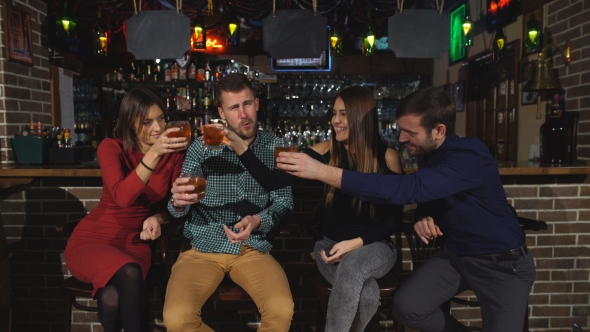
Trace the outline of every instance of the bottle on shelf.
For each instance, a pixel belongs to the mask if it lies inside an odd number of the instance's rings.
[[[211,88],[206,88],[205,94],[203,98],[203,107],[208,111],[211,105],[211,102],[212,98],[209,91],[210,89]]]
[[[120,67],[116,72],[116,81],[118,82],[122,82],[123,80],[123,69]]]
[[[572,150],[571,142],[572,132],[572,128],[563,118],[563,105],[560,101],[559,94],[554,94],[549,109],[548,116],[545,122],[540,128],[541,147],[540,152],[540,158],[541,162],[556,164],[570,162]]]
[[[136,81],[136,70],[135,63],[133,62],[131,62],[130,70],[129,75],[129,81],[132,82]]]
[[[186,78],[187,74],[186,71],[186,67],[183,67],[179,66],[179,80],[184,81],[185,81],[187,77]]]
[[[171,70],[168,63],[167,65],[166,63],[165,70],[165,77],[164,81],[169,82],[171,81]]]
[[[198,97],[196,90],[193,90],[192,92],[191,105],[191,109],[192,111],[196,111],[199,110],[199,106]]]
[[[209,65],[209,61],[207,60],[205,64],[204,73],[204,81],[211,81],[211,71]]]
[[[177,64],[174,62],[171,67],[171,80],[173,81],[177,81],[179,78],[179,73]]]
[[[153,70],[152,73],[152,80],[156,82],[159,81],[160,65],[156,65]]]
[[[189,67],[188,75],[188,79],[192,81],[196,80],[197,71],[194,61]]]
[[[167,111],[175,111],[176,109],[176,104],[174,96],[171,94],[170,89],[166,89],[166,105]]]

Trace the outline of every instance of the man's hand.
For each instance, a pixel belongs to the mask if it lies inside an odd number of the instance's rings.
[[[173,205],[175,208],[184,209],[186,206],[194,204],[201,200],[204,196],[204,195],[200,198],[198,194],[184,194],[184,192],[189,192],[195,190],[194,185],[186,185],[190,178],[182,177],[175,180],[172,187],[171,192],[172,193]]]
[[[140,234],[140,239],[145,241],[150,240],[154,240],[158,238],[161,234],[161,230],[160,225],[156,217],[154,216],[150,216],[144,221],[142,229],[143,229],[141,233]]]
[[[363,246],[363,242],[360,237],[354,239],[342,241],[334,245],[330,251],[330,257],[327,256],[324,250],[321,251],[320,254],[325,263],[329,264],[333,264],[341,261],[344,255],[353,250],[359,248]]]
[[[443,235],[439,227],[435,224],[433,219],[430,217],[426,217],[415,223],[414,228],[416,232],[420,238],[425,244],[429,244],[429,240],[433,240],[437,237]]]
[[[257,215],[253,216],[246,216],[239,222],[234,225],[234,229],[239,229],[237,234],[225,225],[223,226],[229,241],[233,244],[245,242],[249,237],[251,233],[254,229],[258,228],[261,222],[260,216]]]
[[[288,172],[289,173],[302,178],[322,181],[327,184],[339,188],[341,187],[342,169],[326,165],[312,158],[308,155],[304,153],[286,152],[281,152],[277,161],[277,167]]]

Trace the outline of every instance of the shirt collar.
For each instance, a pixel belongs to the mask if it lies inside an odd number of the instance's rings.
[[[448,148],[455,140],[458,136],[454,135],[449,135],[451,136],[446,136],[444,141],[433,153],[428,156],[423,157],[424,163],[429,164],[437,164],[442,156]]]

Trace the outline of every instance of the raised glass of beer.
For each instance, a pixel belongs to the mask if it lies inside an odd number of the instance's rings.
[[[295,143],[291,142],[283,142],[275,145],[274,153],[275,161],[275,168],[277,163],[276,159],[280,156],[279,155],[280,152],[298,152],[299,150],[298,146]]]
[[[203,136],[203,142],[206,150],[218,150],[223,148],[224,135],[222,134],[224,127],[222,124],[208,124],[203,126],[202,132]]]
[[[197,170],[184,173],[179,177],[184,178],[190,178],[186,185],[193,185],[195,189],[193,191],[181,192],[187,195],[197,193],[201,199],[205,194],[207,181],[205,177],[201,171]]]
[[[173,131],[168,134],[168,137],[183,137],[187,138],[187,140],[190,144],[191,136],[191,127],[189,122],[187,121],[170,121],[167,125],[167,129],[172,128],[180,128],[180,130],[178,131]]]

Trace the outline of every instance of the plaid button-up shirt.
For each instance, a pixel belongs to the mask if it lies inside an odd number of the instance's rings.
[[[181,212],[176,211],[170,202],[168,206],[169,210],[174,217],[182,217],[190,213],[189,217],[184,226],[184,236],[191,241],[191,245],[196,249],[202,252],[209,252],[239,254],[241,247],[241,243],[231,244],[222,226],[226,225],[232,230],[237,231],[232,226],[248,215],[259,215],[261,219],[260,226],[253,231],[245,243],[262,252],[268,252],[272,246],[266,239],[266,234],[293,210],[293,204],[290,186],[269,193],[265,191],[243,166],[234,152],[226,146],[220,150],[204,150],[203,139],[199,138],[192,143],[187,152],[181,173],[193,170],[201,170],[207,179],[206,193],[204,199],[197,203],[186,208]],[[256,137],[249,148],[253,151],[255,155],[271,169],[275,167],[274,152],[275,142],[280,144],[281,140],[268,132],[259,130]]]

